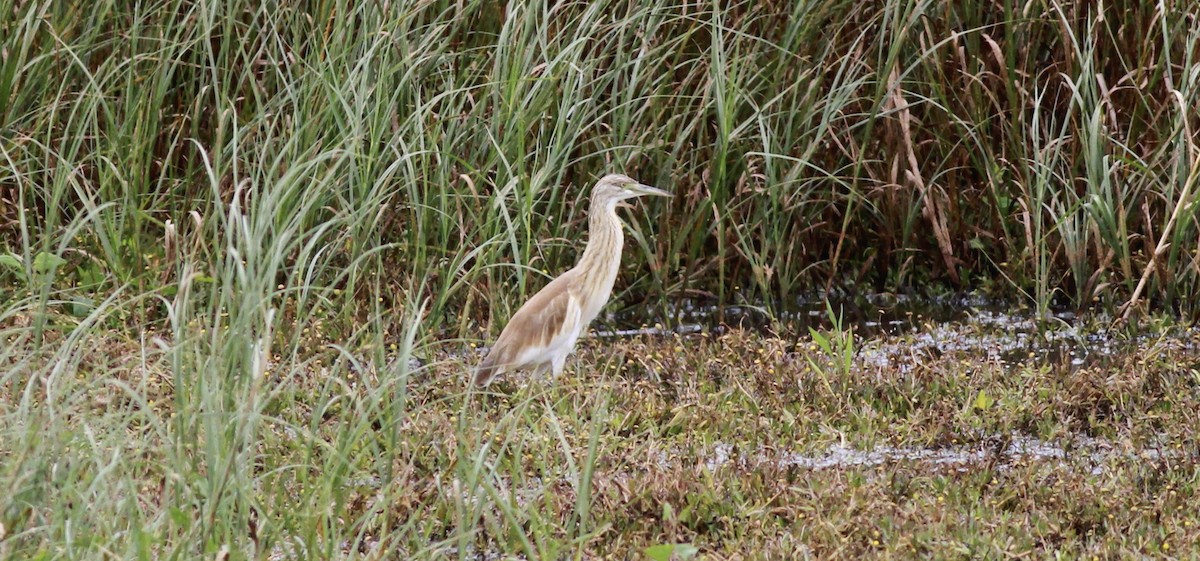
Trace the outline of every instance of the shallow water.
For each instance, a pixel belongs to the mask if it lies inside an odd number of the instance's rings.
[[[854,299],[831,297],[828,305],[841,320],[842,329],[851,329],[856,337],[858,367],[888,367],[905,369],[903,358],[919,354],[963,353],[977,356],[979,361],[996,361],[1013,366],[1035,361],[1074,368],[1104,364],[1106,359],[1134,349],[1150,338],[1163,344],[1195,351],[1200,359],[1200,329],[1190,325],[1174,325],[1167,332],[1147,330],[1132,336],[1109,328],[1113,318],[1104,313],[1082,316],[1068,310],[1057,310],[1039,320],[1030,309],[976,295],[964,294],[925,299],[889,294],[873,294]],[[772,320],[761,306],[728,306],[721,310],[715,304],[684,300],[668,305],[665,312],[629,311],[607,315],[605,325],[592,334],[600,338],[705,333],[719,334],[736,327],[759,330],[769,334],[807,338],[810,329],[825,331],[833,327],[824,295],[798,297]]]
[[[964,472],[990,463],[1002,472],[1019,463],[1053,461],[1057,468],[1100,475],[1117,462],[1133,460],[1186,459],[1184,450],[1165,446],[1135,449],[1125,449],[1105,439],[1076,434],[1060,441],[1047,441],[1017,432],[1005,435],[990,435],[971,445],[944,447],[900,447],[881,445],[866,450],[838,444],[818,453],[776,452],[759,451],[755,453],[733,456],[733,445],[721,443],[714,446],[705,465],[711,471],[732,465],[749,466],[766,463],[812,470],[873,468],[904,463],[931,471],[951,470]]]
[[[911,330],[927,322],[941,323],[960,322],[968,319],[972,313],[983,311],[999,312],[1016,309],[1011,303],[972,294],[961,294],[928,298],[891,294],[869,294],[852,297],[813,292],[773,306],[757,304],[718,306],[714,302],[692,299],[683,299],[669,303],[662,308],[628,309],[607,314],[605,334],[623,331],[652,333],[659,332],[709,330],[718,334],[732,327],[807,333],[809,328],[826,329],[831,326],[827,305],[841,318],[844,326],[852,326],[860,335],[898,334]],[[1074,314],[1064,310],[1056,313],[1055,318],[1073,318]],[[773,318],[768,311],[769,307],[776,311]]]

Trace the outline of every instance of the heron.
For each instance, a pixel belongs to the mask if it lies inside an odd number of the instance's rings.
[[[559,376],[580,335],[597,315],[609,299],[618,273],[624,238],[621,222],[615,210],[623,200],[649,195],[671,197],[671,193],[639,182],[623,174],[608,174],[601,178],[592,189],[588,213],[588,242],[582,255],[575,266],[552,281],[521,306],[511,318],[490,350],[474,371],[474,384],[479,387],[486,386],[499,375],[516,370],[531,370],[537,375],[550,370],[555,378]]]

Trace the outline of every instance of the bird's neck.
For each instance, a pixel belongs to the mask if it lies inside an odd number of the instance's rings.
[[[602,207],[589,210],[589,242],[576,267],[580,270],[589,285],[598,288],[597,296],[601,298],[601,304],[608,298],[618,272],[623,243],[623,233],[621,224],[616,213],[616,201],[612,201]]]

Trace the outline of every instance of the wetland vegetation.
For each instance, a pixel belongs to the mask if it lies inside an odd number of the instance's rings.
[[[0,559],[386,559],[1191,558],[1200,542],[1200,333],[1193,326],[1200,294],[1200,121],[1200,23],[1190,2],[952,1],[581,2],[152,0],[145,2],[0,0],[0,489]],[[483,393],[468,392],[469,369],[519,304],[578,257],[589,185],[614,170],[676,193],[625,214],[629,236],[614,301],[555,381],[508,376]]]

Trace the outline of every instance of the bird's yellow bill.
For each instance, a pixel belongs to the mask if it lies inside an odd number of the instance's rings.
[[[629,189],[644,195],[649,195],[669,197],[674,197],[670,192],[655,187],[643,184],[636,184]]]

